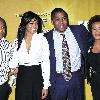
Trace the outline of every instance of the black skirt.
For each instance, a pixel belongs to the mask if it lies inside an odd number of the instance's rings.
[[[18,69],[18,72],[16,82],[15,98],[15,100],[42,100],[40,99],[41,97],[43,85],[43,80],[41,66],[39,65],[28,66],[20,65]]]

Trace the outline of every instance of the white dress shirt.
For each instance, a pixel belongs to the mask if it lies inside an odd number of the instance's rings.
[[[71,72],[78,71],[76,70],[80,69],[81,65],[81,51],[76,40],[76,39],[71,31],[69,27],[68,27],[64,33],[62,34],[66,34],[65,35],[69,49],[70,58],[71,64]],[[61,34],[60,36],[61,33],[58,33],[58,32],[54,30],[53,38],[54,40],[55,56],[56,56],[56,71],[59,72],[63,72],[63,67],[62,52],[62,42],[63,38]]]
[[[44,88],[47,89],[50,85],[50,80],[49,82],[50,74],[50,67],[49,52],[49,46],[47,41],[45,37],[41,34],[39,34],[35,33],[35,35],[34,33],[32,37],[31,46],[29,52],[29,54],[26,48],[26,43],[24,39],[23,38],[22,43],[18,51],[16,49],[14,52],[13,56],[9,63],[10,68],[15,68],[19,66],[17,65],[22,65],[26,66],[37,65],[41,64],[42,71],[42,75],[44,80],[43,85],[44,83]],[[16,48],[17,48],[16,46],[15,50]]]

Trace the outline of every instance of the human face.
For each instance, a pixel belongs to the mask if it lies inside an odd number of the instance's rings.
[[[38,22],[35,18],[31,20],[26,26],[26,33],[30,33],[33,34],[37,32],[38,26]]]
[[[0,39],[2,39],[3,38],[5,34],[5,29],[4,24],[0,19]]]
[[[100,40],[100,22],[95,22],[94,24],[93,22],[92,29],[92,34],[95,39],[96,40]]]
[[[66,17],[64,12],[59,12],[57,13],[56,13],[52,20],[53,21],[51,21],[54,26],[55,30],[57,30],[57,31],[62,33],[63,32],[66,30],[68,22],[67,21],[67,17]]]

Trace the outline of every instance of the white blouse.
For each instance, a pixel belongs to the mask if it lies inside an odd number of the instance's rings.
[[[22,65],[26,66],[37,65],[41,64],[42,71],[42,75],[44,80],[43,85],[44,83],[44,88],[47,89],[50,85],[50,80],[49,82],[50,74],[50,65],[49,54],[50,56],[49,52],[50,54],[49,50],[49,46],[47,41],[45,37],[41,34],[35,34],[37,33],[33,34],[32,38],[31,45],[29,52],[27,51],[26,47],[26,43],[24,39],[23,38],[22,43],[18,51],[17,52],[17,48],[16,50],[17,46],[16,47],[14,51],[13,56],[9,63],[10,68],[15,68],[19,66],[17,65]]]

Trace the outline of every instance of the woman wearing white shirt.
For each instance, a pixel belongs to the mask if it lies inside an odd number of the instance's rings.
[[[49,53],[49,48],[48,43],[46,39],[42,34],[37,34],[40,33],[42,30],[42,21],[40,17],[36,14],[30,11],[26,12],[25,12],[22,17],[21,22],[19,26],[17,37],[18,43],[17,49],[14,51],[13,58],[10,60],[9,65],[12,70],[12,73],[14,73],[13,69],[18,67],[18,71],[17,76],[16,83],[15,100],[38,100],[46,98],[46,97],[48,93],[48,88],[50,85],[49,79],[50,71]]]

